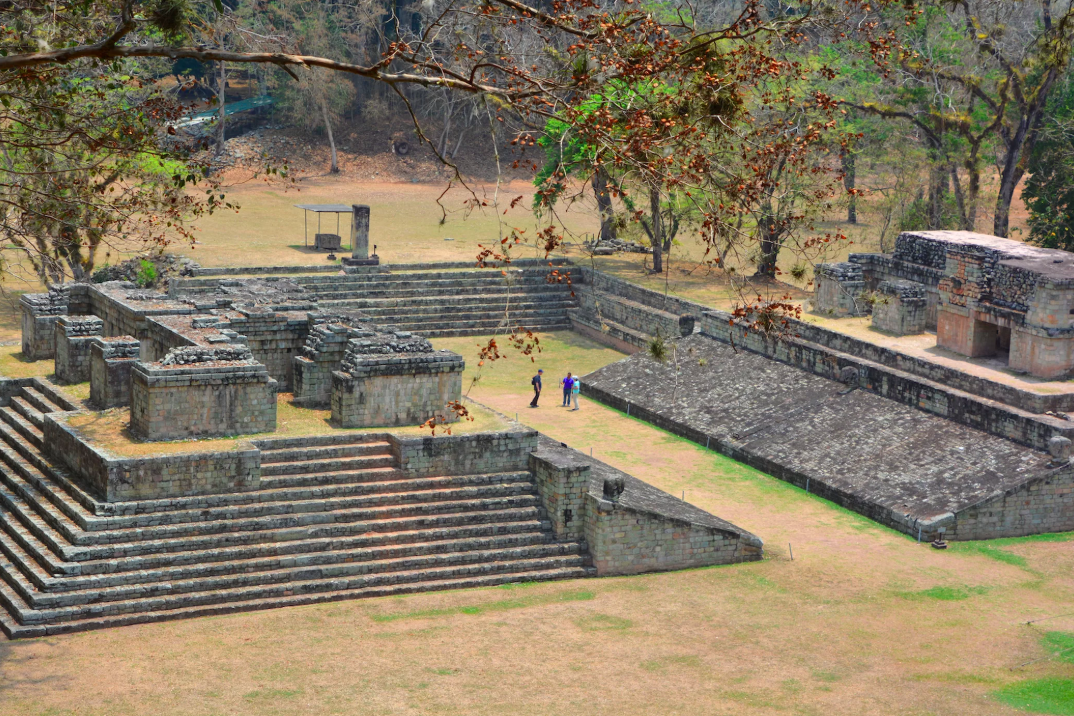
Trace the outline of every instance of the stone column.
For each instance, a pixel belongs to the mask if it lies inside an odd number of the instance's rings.
[[[352,258],[364,260],[369,258],[369,233],[370,207],[363,205],[352,205]]]

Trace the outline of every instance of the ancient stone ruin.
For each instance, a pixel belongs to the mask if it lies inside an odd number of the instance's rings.
[[[434,349],[425,335],[487,331],[485,311],[503,285],[507,301],[537,328],[569,327],[566,311],[579,305],[568,286],[550,288],[539,270],[513,270],[492,279],[453,271],[393,274],[382,267],[358,265],[345,274],[287,276],[285,271],[253,270],[258,278],[198,277],[173,280],[166,295],[123,282],[70,285],[22,300],[26,354],[53,357],[59,381],[90,383],[90,399],[83,407],[42,379],[0,379],[0,628],[11,637],[26,637],[150,621],[414,591],[653,571],[760,559],[761,539],[501,416],[502,429],[434,435],[392,432],[397,427],[453,418],[446,405],[461,401],[462,356]],[[307,436],[278,435],[279,392],[293,392],[295,410],[331,410],[327,427]],[[430,286],[448,295],[442,307],[428,299]],[[647,315],[624,310],[621,320]]]
[[[924,231],[900,233],[893,254],[852,254],[846,263],[817,266],[814,310],[835,316],[862,315],[883,305],[877,327],[901,334],[936,329],[937,345],[968,357],[1006,356],[1010,369],[1043,378],[1070,377],[1074,371],[1074,253],[1031,246],[1018,241],[962,231]],[[868,301],[871,290],[880,294],[879,300]],[[922,298],[924,302],[924,319],[920,318]]]

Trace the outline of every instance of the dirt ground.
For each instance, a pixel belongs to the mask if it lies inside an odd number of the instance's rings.
[[[958,545],[940,552],[721,456],[584,399],[578,413],[561,409],[557,382],[568,369],[583,374],[622,355],[570,333],[544,335],[536,362],[515,355],[485,366],[473,386],[478,338],[442,339],[435,345],[460,351],[470,363],[464,382],[471,397],[539,429],[758,534],[766,541],[763,562],[635,577],[594,579],[366,600],[132,627],[21,642],[0,642],[0,712],[6,715],[421,714],[914,714],[1016,714],[1006,702],[1036,704],[1034,713],[1073,713],[1074,701],[1064,701],[1074,668],[1056,648],[1073,632],[1074,577],[1070,535]],[[529,375],[543,366],[549,387],[538,409],[529,409]]]

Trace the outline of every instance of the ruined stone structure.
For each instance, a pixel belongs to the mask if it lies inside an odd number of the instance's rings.
[[[917,283],[903,280],[881,281],[876,290],[876,299],[873,305],[872,318],[872,327],[899,335],[919,334],[925,331],[927,320],[927,300],[923,286]]]
[[[431,436],[343,432],[296,438],[273,437],[277,390],[290,386],[305,405],[330,406],[336,426],[414,425],[460,397],[463,360],[407,330],[407,325],[430,326],[444,334],[486,331],[487,317],[466,314],[467,301],[503,300],[527,328],[567,327],[566,310],[577,305],[569,286],[549,286],[537,271],[510,271],[506,279],[447,271],[395,276],[379,269],[372,273],[233,280],[174,282],[168,296],[121,283],[78,285],[23,301],[27,345],[41,354],[84,337],[72,326],[92,326],[87,335],[91,404],[103,408],[130,404],[130,433],[150,440],[246,435],[213,448],[196,441],[160,454],[123,454],[79,428],[85,412],[44,381],[0,379],[0,628],[11,637],[26,637],[149,621],[416,591],[663,570],[761,559],[761,539],[517,424],[496,432]],[[682,333],[694,323],[671,311],[654,311],[625,299],[616,310],[624,324]],[[455,295],[429,300],[430,283]],[[409,324],[382,325],[395,312]]]
[[[129,405],[131,388],[131,370],[140,356],[140,342],[130,336],[117,336],[108,338],[98,337],[91,344],[90,402],[97,408],[101,410]]]
[[[818,266],[814,309],[825,314],[848,315],[866,291],[913,282],[925,296],[925,325],[936,329],[937,345],[969,357],[1006,355],[1011,369],[1044,378],[1061,378],[1074,374],[1074,254],[1031,246],[1017,241],[961,231],[928,231],[900,233],[893,255],[851,254],[848,263]],[[901,300],[896,303],[903,314],[892,325],[916,324],[918,308]]]
[[[87,381],[90,377],[91,361],[90,347],[97,336],[102,334],[104,322],[94,316],[58,316],[55,325],[55,374],[60,383],[78,383]]]

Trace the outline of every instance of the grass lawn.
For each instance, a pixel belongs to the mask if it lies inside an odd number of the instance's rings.
[[[763,562],[671,573],[411,595],[207,618],[0,644],[0,712],[7,716],[54,715],[493,714],[499,715],[654,714],[803,715],[1072,713],[1074,667],[1066,650],[1074,641],[1074,558],[1070,535],[976,543],[939,552],[761,473],[586,399],[577,413],[560,409],[556,382],[567,369],[583,373],[621,356],[574,334],[541,335],[542,352],[535,363],[515,355],[484,367],[469,396],[596,456],[762,536],[767,546]],[[543,366],[550,386],[539,409],[529,410],[529,376]],[[477,337],[434,341],[462,352],[475,375]]]

